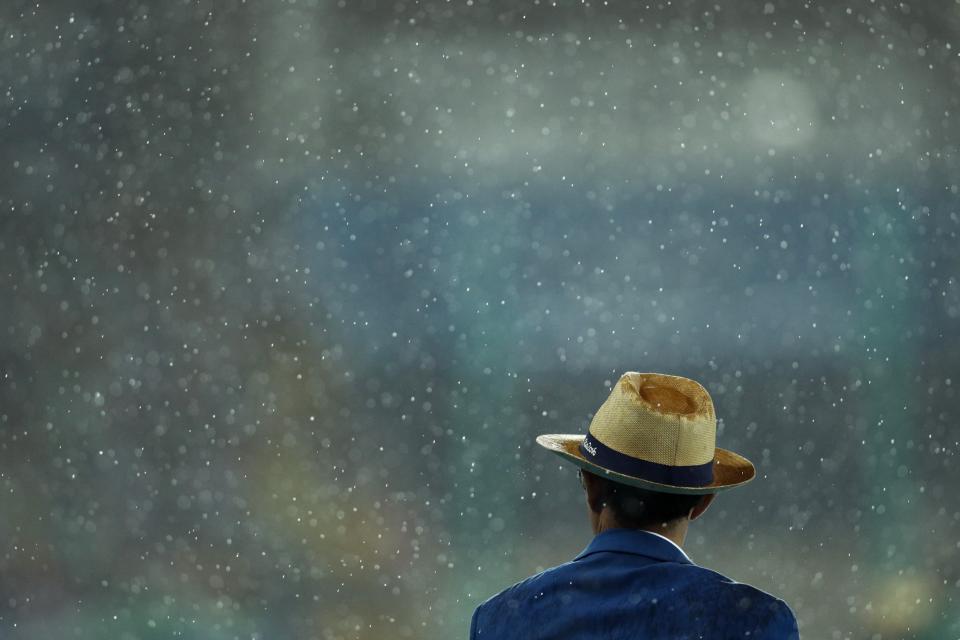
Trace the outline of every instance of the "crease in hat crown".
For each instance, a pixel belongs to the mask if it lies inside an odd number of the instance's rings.
[[[714,459],[716,438],[716,418],[713,403],[707,390],[693,379],[654,373],[625,372],[590,422],[589,433],[596,441],[624,455],[663,465],[676,466],[705,465]]]

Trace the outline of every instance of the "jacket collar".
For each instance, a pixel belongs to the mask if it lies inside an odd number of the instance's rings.
[[[687,564],[693,564],[689,558],[676,544],[662,536],[648,531],[629,529],[609,529],[596,535],[590,543],[573,561],[579,560],[591,554],[603,551],[625,553],[644,556],[657,560]]]

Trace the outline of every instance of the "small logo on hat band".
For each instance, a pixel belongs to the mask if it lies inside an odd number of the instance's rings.
[[[583,448],[593,456],[597,456],[597,449],[585,438],[582,444]]]

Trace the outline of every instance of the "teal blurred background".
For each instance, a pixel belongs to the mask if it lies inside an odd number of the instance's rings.
[[[951,638],[960,636],[960,517],[958,451],[960,103],[960,7],[951,2],[818,4],[661,2],[325,1],[7,4],[0,8],[0,632],[9,638],[465,638],[474,606],[521,578],[574,557],[591,539],[575,471],[534,444],[537,433],[582,433],[619,374],[631,369],[694,377],[710,389],[721,421],[718,443],[755,461],[757,481],[721,496],[687,538],[693,560],[773,593],[793,606],[805,638]]]

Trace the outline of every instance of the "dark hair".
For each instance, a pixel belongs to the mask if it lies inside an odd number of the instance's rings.
[[[598,476],[601,483],[601,493],[603,502],[610,508],[620,526],[626,528],[639,528],[656,527],[688,515],[691,509],[702,499],[703,495],[671,494],[651,491],[623,484]]]

